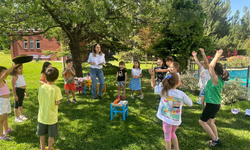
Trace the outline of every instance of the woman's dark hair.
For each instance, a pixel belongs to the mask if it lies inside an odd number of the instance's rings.
[[[0,74],[3,70],[7,70],[7,68],[3,66],[0,66]]]
[[[162,82],[163,84],[163,88],[161,92],[161,95],[165,95],[168,96],[168,91],[178,84],[179,82],[179,76],[175,73],[171,73],[167,76],[171,75],[172,76],[168,79],[164,79]]]
[[[11,71],[10,75],[15,76],[17,75],[17,68],[19,68],[19,67],[24,65],[20,64],[18,66],[14,68],[12,72]]]
[[[45,72],[49,65],[51,65],[51,63],[49,62],[44,62],[41,73],[45,73]]]
[[[216,63],[215,68],[214,69],[217,74],[218,75],[223,79],[221,80],[228,81],[229,74],[227,70],[223,69],[223,65],[220,63]]]
[[[174,69],[175,68],[177,68],[177,72],[181,73],[179,72],[181,72],[181,67],[178,62],[173,62]]]
[[[138,67],[140,70],[140,62],[137,60],[135,60],[134,63],[137,62],[138,63]],[[133,67],[134,68],[135,68],[134,64]]]
[[[97,45],[101,45],[97,43],[93,45],[93,47],[92,52],[94,57],[96,57],[96,53],[97,54],[95,49]],[[103,54],[101,50],[99,54],[99,55],[103,56],[101,55]]]

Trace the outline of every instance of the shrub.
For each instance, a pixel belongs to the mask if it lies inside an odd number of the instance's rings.
[[[127,61],[131,61],[132,60],[133,52],[127,52],[123,54],[122,54],[120,58],[118,59],[120,60]],[[140,60],[144,57],[142,57],[142,53],[136,52],[134,54],[134,60]]]
[[[198,82],[199,82],[198,77],[196,77],[190,73],[188,72],[185,74],[181,75],[182,87],[188,89],[192,91],[199,90],[200,88]]]
[[[11,54],[11,51],[9,49],[5,49],[4,52],[4,54]]]
[[[227,66],[230,67],[234,67],[238,68],[247,67],[249,64],[249,58],[244,56],[234,56],[229,58],[228,57],[228,62]]]
[[[223,88],[223,90],[221,94],[222,99],[222,103],[225,104],[230,104],[236,102],[240,100],[244,100],[248,99],[249,92],[247,87],[243,86],[242,84],[244,83],[241,79],[237,78],[235,78],[235,81],[231,80],[228,82],[226,82]]]
[[[115,76],[117,72],[118,67],[113,65],[109,63],[106,63],[103,68],[102,71],[103,69],[104,75],[112,75],[113,74]]]

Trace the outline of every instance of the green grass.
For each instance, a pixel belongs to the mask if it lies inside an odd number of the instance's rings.
[[[122,115],[115,116],[113,121],[110,120],[110,103],[114,101],[117,94],[117,88],[113,83],[115,80],[115,74],[105,76],[107,84],[107,93],[103,95],[102,100],[92,101],[90,92],[87,92],[87,95],[81,95],[77,94],[78,103],[69,105],[66,104],[66,99],[63,88],[63,79],[61,75],[56,83],[61,89],[64,97],[59,106],[59,135],[54,144],[54,148],[58,148],[62,150],[97,150],[95,149],[108,150],[112,149],[119,150],[157,150],[164,149],[164,140],[162,128],[160,120],[156,118],[156,112],[158,108],[158,96],[153,94],[153,91],[150,86],[150,78],[146,70],[150,65],[146,67],[142,63],[141,68],[143,69],[142,88],[145,98],[141,101],[137,92],[134,100],[130,99],[131,90],[127,88],[127,92],[126,96],[129,102],[129,117],[122,121]],[[0,150],[22,150],[39,149],[39,138],[36,134],[38,107],[37,94],[39,86],[40,73],[43,62],[37,63],[34,61],[24,65],[24,74],[27,84],[27,90],[29,97],[24,102],[24,114],[30,119],[22,123],[15,123],[13,111],[9,116],[9,124],[16,132],[9,134],[13,141],[0,141]],[[222,139],[223,145],[220,149],[231,150],[247,150],[250,146],[250,117],[244,117],[244,110],[250,107],[249,101],[241,101],[228,106],[223,106],[217,115],[216,122],[218,129],[219,137]],[[191,107],[184,106],[182,114],[182,123],[176,131],[178,137],[181,150],[209,150],[210,148],[205,141],[209,140],[208,136],[201,127],[198,122],[201,112],[201,107],[195,104]],[[11,67],[11,62],[10,55],[6,55],[0,52],[1,66]],[[238,108],[242,112],[234,116],[231,112],[231,108]],[[53,66],[58,68],[61,73],[62,65],[58,62],[52,62]],[[187,91],[186,92],[195,103],[199,99]],[[126,64],[129,74],[133,64]],[[8,77],[7,82],[10,88],[11,86],[10,77]],[[86,66],[83,71],[86,73],[90,66]],[[12,109],[14,104],[13,96],[11,95]],[[128,82],[132,79],[129,76]],[[114,65],[119,62],[113,62]]]

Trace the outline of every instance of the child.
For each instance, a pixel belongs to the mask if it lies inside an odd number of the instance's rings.
[[[53,65],[49,62],[44,62],[41,73],[40,82],[40,83],[44,84],[48,83],[47,82],[45,75],[45,72],[47,68],[51,68],[52,66]]]
[[[201,70],[199,81],[200,87],[201,88],[200,92],[201,102],[202,107],[203,111],[206,104],[204,103],[205,91],[206,86],[207,82],[211,79],[210,78],[209,72],[207,66],[206,66],[203,64],[202,66],[197,57],[197,53],[194,51],[193,50],[192,54],[196,63]]]
[[[61,89],[54,84],[57,79],[59,75],[59,72],[57,68],[51,67],[53,68],[48,68],[45,72],[46,80],[48,81],[47,83],[40,86],[38,93],[39,108],[38,117],[38,123],[37,130],[36,134],[40,136],[40,140],[41,150],[45,150],[45,137],[47,133],[49,137],[48,141],[48,150],[51,150],[54,141],[54,137],[58,137],[58,123],[57,125],[58,119],[58,105],[60,104],[60,100],[62,99]]]
[[[115,84],[116,82],[118,85],[118,94],[117,99],[120,99],[120,95],[121,87],[123,88],[123,100],[125,100],[125,89],[127,78],[127,72],[125,68],[125,64],[122,60],[120,63],[119,61],[119,65],[120,67],[117,72]]]
[[[162,81],[165,75],[164,74],[170,70],[165,66],[163,66],[163,60],[160,58],[159,57],[157,61],[157,65],[158,66],[154,67],[154,71],[156,72],[156,84],[160,86],[162,86]],[[154,61],[151,66],[152,69],[153,67]]]
[[[178,62],[173,62],[170,66],[170,73],[176,73],[178,75],[179,79],[178,87],[182,85],[182,84],[179,72],[181,71],[181,68]]]
[[[170,56],[167,56],[165,59],[167,67],[169,68],[167,69],[170,69],[170,65],[174,62],[174,58]],[[168,70],[167,75],[169,72]]]
[[[163,125],[162,123],[164,133],[166,150],[171,150],[171,140],[172,140],[174,147],[175,150],[179,150],[178,140],[176,135],[175,132],[178,127],[181,123],[181,116],[183,103],[189,106],[192,106],[192,100],[183,92],[177,89],[179,81],[179,76],[175,73],[171,73],[165,77],[163,81],[162,80],[163,86],[164,87],[159,87],[159,86],[155,84],[154,75],[155,74],[152,68],[151,69],[150,67],[149,72],[151,76],[151,84],[152,88],[154,88],[155,93],[161,95],[161,99],[158,110],[157,115],[158,118],[163,121]]]
[[[7,77],[12,71],[14,68],[18,66],[18,64],[13,64],[12,67],[11,67],[7,70],[8,69],[0,65],[0,140],[10,140],[10,138],[5,135],[11,132],[15,132],[9,127],[8,126],[8,114],[11,113],[10,95],[10,92],[8,87],[5,81],[4,81]],[[3,131],[3,126],[5,129],[4,134]]]
[[[11,73],[12,77],[12,89],[15,101],[14,109],[15,117],[15,121],[18,122],[22,122],[28,119],[24,116],[23,111],[23,101],[25,96],[25,98],[27,97],[26,88],[26,82],[23,75],[22,76],[23,68],[22,64],[21,64],[16,67],[15,67]],[[20,115],[19,117],[18,111],[19,109]]]
[[[215,56],[210,64],[209,64],[205,54],[204,50],[200,48],[200,50],[202,54],[204,62],[204,66],[209,69],[209,73],[211,78],[207,83],[205,91],[205,97],[204,102],[206,102],[206,106],[199,120],[199,123],[211,138],[212,140],[208,143],[213,147],[221,145],[221,141],[218,136],[217,129],[216,125],[214,123],[214,119],[216,114],[219,110],[220,108],[220,104],[222,99],[220,94],[223,88],[224,84],[224,82],[228,80],[229,75],[228,71],[223,69],[223,65],[217,62],[222,54],[224,50],[218,50],[215,55]]]
[[[62,74],[63,74],[64,78],[65,86],[64,85],[66,95],[68,100],[68,104],[72,103],[71,102],[69,96],[69,90],[70,90],[73,97],[73,103],[77,102],[76,101],[75,96],[75,91],[76,89],[75,84],[74,77],[76,73],[75,74],[75,70],[73,66],[73,62],[72,59],[67,59],[66,61],[66,65],[67,65],[64,70]]]
[[[140,92],[140,99],[143,99],[143,96],[141,88],[141,83],[140,79],[142,76],[142,69],[140,69],[140,64],[138,60],[135,60],[134,65],[131,72],[131,76],[132,78],[129,85],[129,88],[133,90],[132,91],[131,98],[134,99],[134,92],[135,90],[139,90]]]

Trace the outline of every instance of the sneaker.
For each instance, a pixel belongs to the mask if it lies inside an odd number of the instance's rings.
[[[143,99],[144,98],[143,95],[140,95],[140,99]]]
[[[75,103],[77,102],[76,99],[73,99],[72,102]]]
[[[134,99],[134,95],[131,95],[131,98]]]
[[[101,100],[101,96],[99,95],[97,95],[99,100],[100,98]]]
[[[15,118],[15,122],[23,122],[23,120],[19,117],[17,118]]]
[[[120,99],[120,95],[119,97],[118,95],[116,99]]]
[[[5,135],[1,136],[0,135],[0,140],[11,140],[11,138],[10,138]]]
[[[29,119],[24,116],[25,115],[20,115],[19,118],[21,118],[22,120],[26,120]]]
[[[72,102],[68,100],[67,103],[68,105]]]
[[[209,142],[209,145],[213,147],[220,146],[221,144],[221,140],[219,139],[216,141],[213,140]]]
[[[97,98],[95,97],[93,97],[92,100],[97,100]]]
[[[8,130],[6,130],[2,133],[4,134],[5,134],[5,135],[9,133],[10,133],[15,131],[10,128],[12,127],[8,127]]]
[[[125,100],[125,96],[123,96],[123,100]]]

